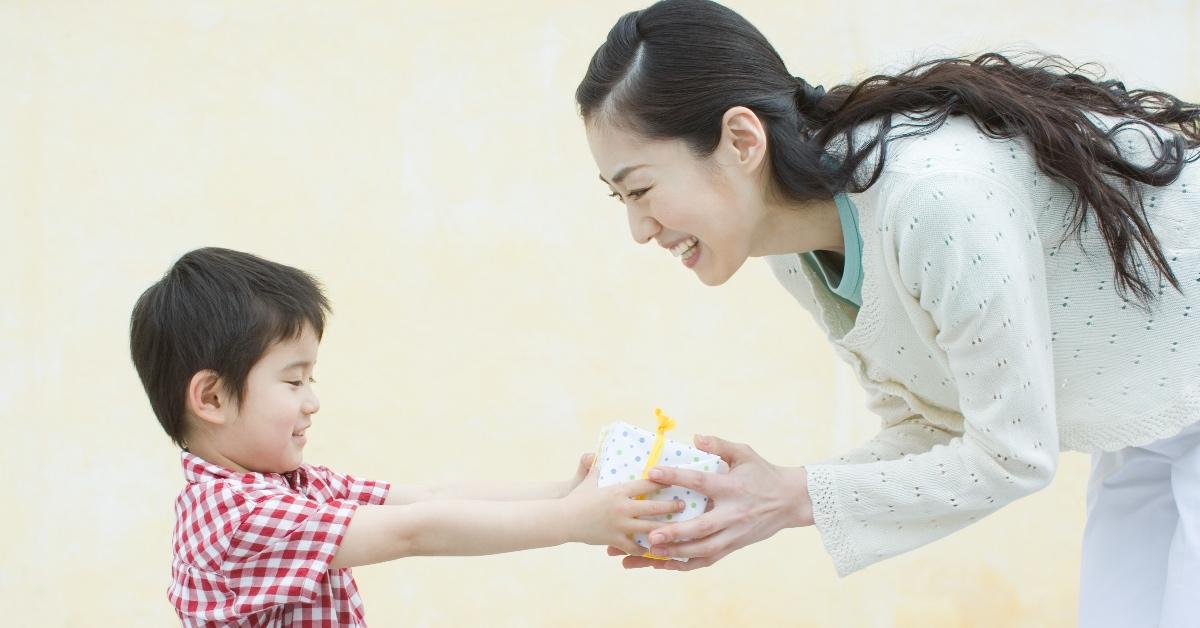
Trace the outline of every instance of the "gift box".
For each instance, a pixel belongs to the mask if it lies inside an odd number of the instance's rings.
[[[601,487],[644,478],[649,469],[656,466],[669,467],[715,473],[728,473],[728,465],[719,456],[699,450],[693,446],[666,439],[665,432],[675,426],[674,421],[657,409],[658,429],[653,432],[622,422],[612,423],[601,432],[601,444],[595,459],[598,466],[598,483]],[[686,506],[682,512],[646,518],[650,520],[673,523],[694,519],[705,512],[709,497],[683,487],[669,486],[641,497],[648,499],[663,501],[683,500]],[[648,550],[650,546],[644,534],[636,534],[633,540]],[[647,552],[644,556],[662,559]],[[675,558],[683,562],[687,558]]]

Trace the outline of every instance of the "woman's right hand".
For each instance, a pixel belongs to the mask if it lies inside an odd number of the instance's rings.
[[[812,505],[807,488],[807,470],[803,467],[781,467],[769,463],[747,445],[729,442],[718,438],[696,436],[696,444],[701,450],[721,456],[730,466],[729,474],[719,474],[658,466],[649,473],[665,483],[685,487],[708,497],[710,509],[696,519],[664,525],[650,537],[652,553],[662,556],[690,558],[687,562],[644,559],[640,551],[632,554],[617,546],[609,550],[609,555],[631,554],[622,560],[625,568],[652,568],[684,571],[707,567],[737,549],[770,537],[784,528],[813,525]]]
[[[644,479],[603,487],[597,485],[598,464],[593,466],[585,478],[569,494],[562,498],[568,540],[593,545],[605,545],[619,548],[629,555],[642,555],[646,550],[634,542],[633,537],[635,533],[647,534],[665,524],[638,518],[679,513],[685,506],[682,500],[662,501],[633,499],[638,496],[651,493],[668,485]]]

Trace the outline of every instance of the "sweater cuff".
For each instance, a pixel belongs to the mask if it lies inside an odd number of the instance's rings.
[[[839,577],[844,577],[864,566],[858,559],[849,541],[844,514],[838,502],[834,470],[830,465],[806,466],[809,496],[812,503],[814,525],[818,530],[827,552],[831,557]]]

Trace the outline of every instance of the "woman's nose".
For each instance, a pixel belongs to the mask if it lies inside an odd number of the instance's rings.
[[[630,231],[633,238],[638,244],[644,244],[648,242],[662,230],[662,225],[652,217],[644,214],[631,206],[628,210],[628,216]]]

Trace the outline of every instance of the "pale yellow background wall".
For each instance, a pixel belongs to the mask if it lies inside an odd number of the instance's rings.
[[[180,253],[205,244],[241,248],[312,271],[324,280],[336,309],[317,370],[322,401],[306,456],[346,471],[401,482],[469,478],[565,478],[604,424],[618,419],[650,425],[657,404],[681,420],[681,436],[702,431],[749,443],[781,465],[815,461],[867,438],[876,427],[848,373],[822,341],[814,324],[754,259],[724,288],[707,289],[662,251],[631,244],[620,205],[604,196],[573,108],[572,93],[590,55],[618,16],[641,2],[2,2],[0,9],[0,409],[4,430],[0,531],[0,622],[7,626],[163,626],[175,622],[166,600],[173,501],[182,483],[177,454],[154,421],[127,355],[127,318],[133,301]],[[625,572],[598,547],[570,547],[482,558],[419,558],[355,571],[375,626],[633,626],[673,618],[679,626],[1064,626],[1073,623],[1086,457],[1068,454],[1054,486],[942,542],[839,581],[814,529],[787,531],[696,573]],[[827,84],[933,52],[967,52],[1022,44],[1108,64],[1121,76],[1200,100],[1200,8],[1195,0],[966,3],[741,0],[730,3],[762,28],[796,73]]]

